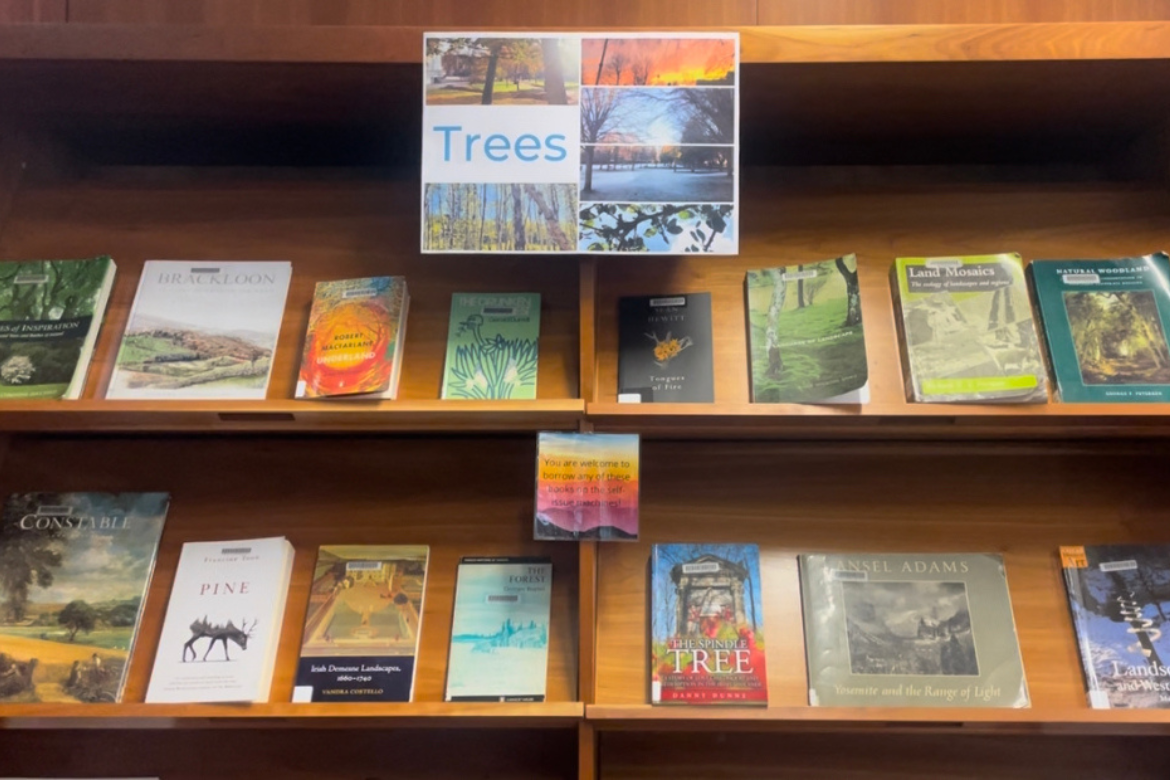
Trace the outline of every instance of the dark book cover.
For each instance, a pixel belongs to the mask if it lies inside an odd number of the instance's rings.
[[[651,561],[651,703],[658,704],[741,705],[768,705],[762,594],[758,546],[751,544],[655,544]]]
[[[1170,636],[1164,635],[1170,603],[1170,545],[1115,545],[1107,546],[1061,547],[1061,555],[1065,579],[1090,705],[1097,709],[1122,708],[1170,708]]]
[[[709,293],[684,294],[621,298],[619,305],[619,395],[646,403],[669,402],[714,402],[711,298]]]
[[[1145,256],[1107,260],[1037,260],[1029,266],[1060,400],[1064,402],[1170,402],[1170,347],[1165,330],[1170,319],[1170,260],[1164,252]]]

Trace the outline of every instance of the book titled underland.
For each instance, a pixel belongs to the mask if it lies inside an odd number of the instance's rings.
[[[651,703],[666,705],[764,705],[768,704],[762,593],[758,547],[753,544],[655,544],[651,560]]]
[[[1170,708],[1170,635],[1167,631],[1167,615],[1170,611],[1170,545],[1105,545],[1061,548],[1064,575],[1090,706],[1098,709],[1121,708]]]
[[[455,293],[452,297],[446,359],[441,394],[442,399],[488,400],[536,398],[540,323],[540,293]]]
[[[916,402],[1039,403],[1047,402],[1046,376],[1033,319],[1021,257],[1015,253],[960,257],[898,258],[892,271],[907,398]]]
[[[1170,402],[1170,346],[1167,339],[1167,326],[1170,321],[1170,259],[1164,252],[1144,256],[1107,260],[1037,260],[1029,266],[1059,397],[1062,402]]]
[[[293,697],[293,702],[411,702],[426,582],[429,547],[418,545],[330,545],[319,548],[309,599]]]
[[[622,402],[714,402],[714,382],[711,301],[710,292],[651,296],[623,297],[619,302],[618,400]]]
[[[833,260],[748,271],[745,282],[746,287],[752,402],[757,403],[862,403],[868,400],[868,375],[856,257],[850,254]]]
[[[993,554],[805,554],[799,558],[811,705],[818,706],[1029,707],[1029,702],[1002,558]]]
[[[167,493],[27,493],[10,496],[4,507],[0,543],[0,703],[115,703],[121,698],[169,502]]]
[[[121,399],[202,399],[206,400],[265,399],[291,275],[289,262],[147,261],[144,267],[106,397]]]
[[[49,260],[0,263],[0,399],[78,399],[82,394],[89,365],[104,316],[116,270],[112,258],[104,256],[83,260]]]
[[[458,567],[446,692],[446,701],[464,701],[541,702],[546,695],[552,565],[549,558],[504,557],[464,557]]]

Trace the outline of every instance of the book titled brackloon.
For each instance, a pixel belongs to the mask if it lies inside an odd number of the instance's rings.
[[[265,399],[291,275],[289,262],[148,261],[144,266],[126,330],[123,336],[106,397],[119,399]]]
[[[868,400],[868,375],[856,256],[846,255],[833,260],[750,271],[745,275],[752,398],[753,403],[862,403]]]
[[[1170,321],[1170,259],[1164,252],[1144,256],[1106,260],[1037,260],[1029,266],[1060,401],[1067,402],[1170,402],[1170,346],[1167,339],[1167,325]]]
[[[552,575],[551,559],[536,557],[464,557],[458,567],[446,692],[446,701],[542,702],[546,694]]]
[[[711,301],[709,292],[620,298],[619,306],[619,401],[651,403],[660,402],[714,402],[714,386]]]
[[[103,256],[84,260],[49,260],[0,263],[0,399],[80,399],[115,277],[115,264],[111,258]]]
[[[1060,548],[1064,575],[1090,706],[1097,709],[1124,708],[1170,708],[1170,634],[1166,633],[1166,615],[1170,610],[1170,545],[1104,545]]]
[[[426,585],[429,547],[418,545],[328,545],[319,548],[309,599],[293,696],[293,702],[411,702]]]
[[[1039,347],[1021,258],[1017,253],[958,257],[898,258],[892,271],[907,398],[917,402],[1046,403],[1046,374]]]
[[[766,706],[768,702],[762,595],[758,547],[753,544],[655,544],[651,555],[651,703],[656,704],[738,705]]]
[[[534,536],[538,540],[636,540],[638,536],[639,478],[639,436],[635,434],[606,434],[541,432],[538,436]]]
[[[4,505],[0,542],[0,702],[105,703],[120,702],[169,502],[167,493],[28,493],[11,495]]]
[[[445,367],[441,395],[443,399],[487,400],[536,398],[540,323],[540,293],[455,293],[452,298]]]
[[[799,557],[809,683],[810,704],[817,706],[1028,707],[1029,701],[1002,557],[992,554],[857,554],[806,554]]]
[[[184,543],[178,563],[146,697],[147,703],[268,702],[295,549],[284,537],[233,541]]]

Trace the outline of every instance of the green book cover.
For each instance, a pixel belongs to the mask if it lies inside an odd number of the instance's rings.
[[[752,401],[758,403],[860,402],[860,389],[866,385],[868,372],[855,256],[851,254],[833,260],[750,271],[746,274],[746,289],[751,371]]]
[[[1029,266],[1044,329],[1047,345],[1060,399],[1065,402],[1170,402],[1170,350],[1165,329],[1170,319],[1170,260],[1164,252],[1144,256],[1106,260],[1039,260]]]
[[[897,258],[893,271],[899,330],[902,337],[902,356],[908,399],[920,402],[1047,403],[1046,376],[1033,319],[1022,262],[1018,253],[959,257]]]
[[[452,298],[446,361],[441,395],[442,399],[536,399],[540,316],[540,295],[536,293],[455,293]]]
[[[44,260],[0,263],[0,399],[80,398],[88,366],[103,318],[115,270],[111,257],[104,256],[83,260]]]
[[[1028,707],[1029,701],[1002,557],[994,554],[852,554],[807,554],[799,556],[810,700],[813,706],[974,707]]]

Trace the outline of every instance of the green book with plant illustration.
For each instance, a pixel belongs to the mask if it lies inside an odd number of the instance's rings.
[[[868,375],[855,254],[820,262],[748,271],[746,277],[746,289],[752,397],[753,403],[861,403],[868,400],[867,383]]]
[[[907,397],[916,402],[1047,403],[1046,375],[1033,318],[1022,261],[1017,253],[961,257],[897,258],[892,272]]]
[[[1164,252],[1144,256],[1107,260],[1036,260],[1029,266],[1060,400],[1067,402],[1170,402],[1170,346],[1167,339],[1167,325],[1170,321],[1170,259]]]
[[[446,361],[441,394],[442,399],[488,400],[536,398],[540,320],[540,295],[536,293],[455,293],[452,298]]]

